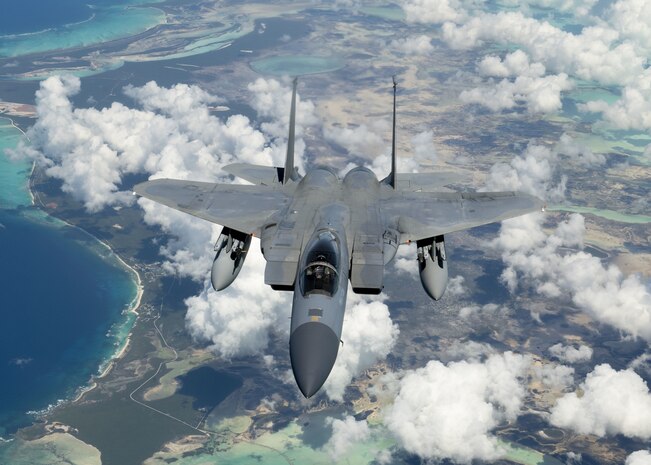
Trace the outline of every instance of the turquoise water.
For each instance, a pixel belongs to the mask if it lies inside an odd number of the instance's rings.
[[[27,185],[31,163],[11,163],[4,154],[4,149],[15,146],[22,135],[7,119],[0,119],[0,201],[0,282],[2,286],[0,343],[0,437],[9,437],[17,428],[30,424],[34,417],[26,412],[41,410],[75,394],[121,346],[134,321],[134,315],[128,312],[138,292],[134,277],[104,245],[77,228],[69,226],[32,207]]]
[[[3,156],[5,149],[15,147],[23,134],[11,124],[11,120],[0,117],[0,209],[15,208],[22,205],[29,205],[31,200],[27,186],[26,180],[31,170],[31,163],[27,162],[11,162],[7,157]]]
[[[71,15],[66,15],[62,7],[60,16],[53,18],[52,24],[45,29],[41,24],[25,25],[19,28],[30,32],[18,34],[11,33],[6,29],[0,29],[0,57],[14,57],[22,55],[96,44],[109,41],[143,32],[165,21],[165,14],[158,8],[137,6],[145,1],[127,1],[115,2],[99,1],[89,7],[84,4],[76,7]],[[86,7],[91,15],[80,21],[75,21],[80,15],[75,16],[73,12]],[[28,13],[21,16],[16,16],[15,20],[19,22],[32,21]],[[31,0],[30,3],[45,4],[56,3],[49,0],[43,0],[37,1]]]

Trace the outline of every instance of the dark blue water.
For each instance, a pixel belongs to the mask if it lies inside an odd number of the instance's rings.
[[[75,23],[89,19],[92,15],[92,10],[88,5],[88,0],[0,0],[0,35],[32,33],[63,26],[67,24]]]
[[[130,4],[139,2],[132,0],[8,0],[0,0],[0,36],[35,33],[50,29],[54,29],[92,19],[94,7],[106,7],[114,5]]]
[[[71,396],[77,388],[86,384],[92,375],[96,374],[100,363],[115,352],[115,338],[105,336],[115,322],[124,322],[123,310],[135,295],[134,284],[128,272],[112,260],[103,259],[83,242],[88,240],[81,231],[72,228],[52,225],[23,216],[12,210],[0,210],[0,331],[0,436],[7,436],[21,426],[29,424],[31,419],[25,412],[45,408],[59,399]]]
[[[179,394],[186,395],[194,398],[193,404],[193,408],[197,409],[206,408],[211,409],[220,403],[229,395],[242,386],[243,382],[242,378],[229,372],[222,371],[218,371],[208,366],[203,366],[192,370],[177,379],[181,383],[181,387],[178,391]]]

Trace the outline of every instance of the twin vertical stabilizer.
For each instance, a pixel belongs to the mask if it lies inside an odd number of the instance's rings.
[[[289,132],[287,146],[286,159],[284,169],[280,180],[282,184],[286,184],[290,180],[294,181],[298,179],[298,175],[295,168],[294,163],[295,130],[296,108],[297,82],[299,78],[295,78],[293,82],[293,90],[291,104],[289,127]]]
[[[391,172],[382,182],[389,185],[396,190],[397,179],[396,172],[397,172],[396,153],[396,103],[397,83],[394,75],[393,80],[393,113],[392,136],[391,165]]]
[[[298,78],[293,79],[293,86],[290,115],[288,140],[287,145],[286,159],[284,168],[280,174],[279,179],[282,184],[287,184],[290,180],[296,181],[299,177],[294,164],[295,132],[296,108],[297,84]],[[397,83],[394,75],[393,82],[392,144],[391,153],[391,172],[382,182],[389,185],[396,190],[397,179],[396,128],[396,105]]]

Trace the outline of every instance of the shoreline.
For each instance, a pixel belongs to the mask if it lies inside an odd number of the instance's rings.
[[[81,401],[85,395],[95,389],[98,385],[97,380],[105,377],[109,374],[116,362],[126,354],[130,345],[131,337],[139,315],[138,309],[141,305],[144,292],[141,276],[135,268],[127,263],[107,242],[101,240],[84,229],[52,214],[45,210],[41,199],[33,191],[34,178],[36,171],[36,164],[35,160],[32,164],[32,169],[27,180],[27,189],[32,200],[32,206],[46,215],[67,226],[81,231],[108,250],[111,256],[115,258],[121,267],[127,270],[131,276],[136,289],[136,294],[128,305],[128,309],[122,313],[128,320],[123,323],[128,323],[129,314],[133,316],[133,320],[123,341],[119,341],[119,346],[110,356],[103,359],[98,366],[99,374],[93,374],[85,384],[78,387],[71,398],[62,399],[55,404],[49,406],[42,410],[33,413],[38,417],[46,415],[59,406],[68,402],[75,403]]]

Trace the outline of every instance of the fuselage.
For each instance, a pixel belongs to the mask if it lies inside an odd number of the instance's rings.
[[[302,252],[298,261],[295,277],[290,340],[290,356],[293,370],[298,386],[306,397],[312,396],[325,382],[335,362],[340,342],[352,261],[356,247],[372,256],[372,251],[367,250],[369,245],[378,245],[376,252],[383,256],[382,240],[386,228],[380,217],[381,212],[377,202],[378,192],[382,187],[373,173],[365,168],[357,168],[349,172],[341,181],[332,170],[316,168],[304,177],[296,188],[294,199],[279,224],[279,234],[286,234],[290,230],[301,230],[305,233],[301,241]],[[379,265],[383,267],[385,260],[381,259]],[[357,238],[349,232],[356,231]]]

